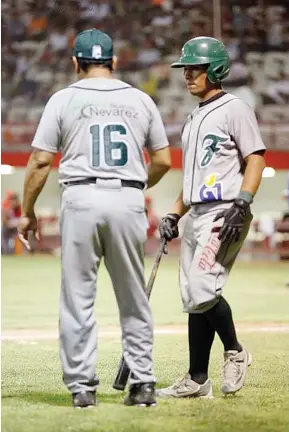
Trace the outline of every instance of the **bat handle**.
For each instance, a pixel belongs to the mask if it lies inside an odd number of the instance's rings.
[[[168,253],[168,246],[167,241],[164,237],[162,240],[161,246],[162,250],[163,253],[167,255]]]

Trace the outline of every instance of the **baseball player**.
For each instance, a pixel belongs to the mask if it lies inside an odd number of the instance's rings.
[[[188,41],[183,47],[180,59],[171,67],[183,69],[185,82],[189,93],[199,98],[200,104],[186,119],[182,132],[183,162],[183,188],[171,212],[163,218],[159,228],[161,236],[169,240],[178,237],[178,222],[185,213],[189,212],[182,241],[180,264],[180,286],[184,310],[188,315],[188,327],[190,360],[188,373],[170,387],[159,390],[158,395],[162,397],[212,397],[212,385],[208,377],[208,369],[210,352],[216,331],[224,346],[223,380],[221,389],[224,394],[233,394],[240,390],[244,384],[246,371],[252,360],[250,354],[237,338],[230,306],[223,296],[223,289],[231,269],[248,232],[252,217],[250,206],[260,183],[264,166],[264,157],[265,147],[260,136],[256,119],[253,111],[242,99],[226,93],[222,89],[222,82],[228,75],[230,66],[228,53],[222,42],[210,37],[198,37]]]
[[[79,81],[52,95],[46,106],[32,144],[33,150],[28,163],[24,188],[23,212],[18,229],[20,240],[29,248],[28,231],[37,232],[37,222],[34,209],[35,202],[45,183],[51,167],[55,153],[61,150],[62,156],[59,169],[60,184],[62,189],[60,222],[62,255],[62,270],[59,327],[60,331],[60,353],[64,382],[72,394],[74,407],[88,407],[96,404],[96,391],[100,380],[96,374],[97,346],[97,328],[93,309],[95,300],[98,269],[102,258],[110,275],[119,308],[124,359],[132,372],[129,395],[125,400],[126,405],[155,405],[154,378],[152,367],[152,354],[153,332],[151,310],[144,291],[144,265],[143,250],[148,225],[145,212],[144,187],[150,188],[160,180],[170,167],[170,155],[167,138],[159,112],[149,96],[124,82],[113,78],[112,73],[116,66],[112,40],[107,34],[95,29],[80,32],[75,41],[73,55],[73,64]],[[148,150],[151,162],[147,171],[143,155],[144,146]]]

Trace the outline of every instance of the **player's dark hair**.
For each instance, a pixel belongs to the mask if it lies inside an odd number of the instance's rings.
[[[80,69],[84,71],[86,74],[91,68],[96,67],[101,67],[106,68],[112,72],[113,70],[112,60],[96,61],[95,60],[83,59],[77,58],[77,61],[79,68]]]

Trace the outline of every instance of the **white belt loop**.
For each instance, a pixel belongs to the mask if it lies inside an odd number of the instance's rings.
[[[122,188],[122,184],[120,179],[105,179],[97,178],[96,181],[96,188],[107,189],[120,189]]]

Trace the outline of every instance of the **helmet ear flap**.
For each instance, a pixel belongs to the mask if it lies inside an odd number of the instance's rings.
[[[226,58],[225,60],[214,62],[211,63],[207,71],[207,74],[208,78],[211,83],[216,83],[220,82],[226,78],[228,76],[230,68],[230,64],[228,60]]]
[[[214,84],[215,83],[219,82],[218,81],[216,77],[214,72],[214,68],[212,64],[210,64],[207,70],[207,76],[209,81]]]

